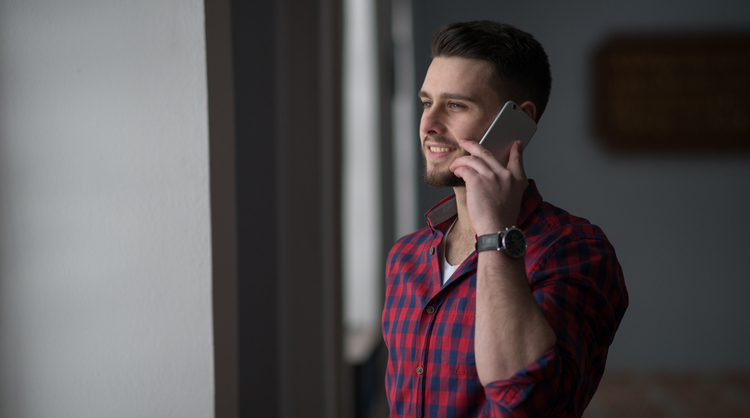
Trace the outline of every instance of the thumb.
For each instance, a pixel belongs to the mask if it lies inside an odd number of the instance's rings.
[[[521,141],[515,141],[512,145],[510,152],[507,168],[516,178],[526,178],[526,177],[523,165],[523,146]]]

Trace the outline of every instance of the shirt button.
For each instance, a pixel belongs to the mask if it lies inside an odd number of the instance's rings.
[[[429,250],[429,254],[432,255],[435,253],[435,247],[431,247]]]
[[[435,312],[435,308],[433,306],[429,306],[426,308],[426,312],[431,315],[432,314]]]
[[[416,369],[416,373],[419,375],[422,375],[424,371],[423,367],[422,366],[418,366]]]

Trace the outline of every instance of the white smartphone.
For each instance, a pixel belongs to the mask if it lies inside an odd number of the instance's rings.
[[[479,143],[492,152],[495,156],[503,165],[507,164],[509,154],[510,146],[514,141],[520,140],[525,148],[536,131],[537,127],[535,121],[526,114],[517,104],[512,101],[507,101],[488,129]]]

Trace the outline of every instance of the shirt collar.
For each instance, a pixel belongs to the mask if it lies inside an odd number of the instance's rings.
[[[457,215],[457,207],[455,193],[446,197],[429,209],[425,215],[426,221],[432,232],[434,232],[434,228]],[[526,221],[543,200],[533,180],[529,179],[529,186],[525,189],[522,201],[521,208],[517,222],[518,228],[525,229],[524,225]]]
[[[432,207],[428,211],[425,215],[426,220],[429,227],[434,232],[435,227],[452,218],[457,214],[457,206],[455,194],[451,194],[443,199]]]

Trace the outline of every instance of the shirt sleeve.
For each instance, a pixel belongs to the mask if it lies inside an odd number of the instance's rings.
[[[529,279],[534,298],[556,334],[557,341],[555,346],[509,379],[493,382],[484,387],[491,411],[486,411],[482,416],[503,417],[557,417],[580,416],[595,392],[604,369],[607,353],[628,303],[621,270],[613,249],[607,239],[576,235],[558,241],[535,265],[529,266]]]

